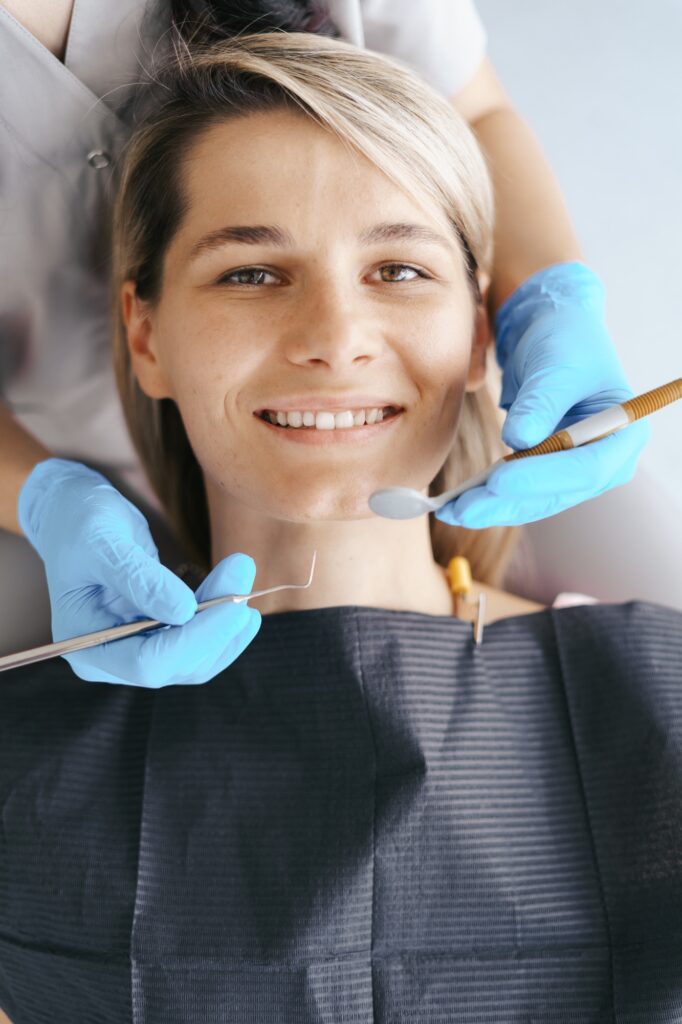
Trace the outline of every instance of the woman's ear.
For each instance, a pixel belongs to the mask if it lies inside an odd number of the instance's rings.
[[[481,297],[477,300],[475,307],[472,345],[469,368],[465,390],[467,392],[475,392],[484,384],[486,377],[487,351],[492,339],[492,335],[487,307],[487,297],[490,281],[490,276],[476,273]]]
[[[126,281],[121,288],[121,311],[126,333],[126,339],[134,374],[142,391],[150,398],[174,398],[173,394],[159,361],[154,330],[149,305],[137,297],[135,281]]]

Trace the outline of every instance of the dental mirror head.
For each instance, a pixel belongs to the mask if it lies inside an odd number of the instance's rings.
[[[427,496],[415,489],[400,486],[374,491],[368,501],[370,508],[376,514],[385,518],[400,520],[415,518],[421,515],[436,511],[469,489],[483,484],[494,470],[504,462],[507,455],[474,476],[464,481],[454,488],[433,496]]]
[[[422,494],[417,490],[406,487],[394,487],[376,491],[369,497],[369,505],[374,513],[385,518],[398,520],[411,519],[436,510],[439,506],[438,502]]]

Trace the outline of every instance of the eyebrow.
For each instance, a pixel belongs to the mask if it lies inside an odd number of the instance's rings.
[[[190,260],[228,244],[233,243],[252,245],[269,245],[279,248],[293,248],[296,243],[290,232],[275,225],[253,225],[251,226],[228,226],[217,229],[201,237],[190,250]],[[380,223],[364,232],[357,238],[362,245],[370,245],[384,242],[404,240],[424,242],[441,246],[452,252],[456,247],[455,240],[449,241],[444,236],[424,225],[409,223]]]

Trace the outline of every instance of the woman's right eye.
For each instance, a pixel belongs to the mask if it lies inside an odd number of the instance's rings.
[[[263,283],[263,277],[272,273],[263,268],[253,267],[238,269],[228,273],[220,277],[216,283],[220,285],[227,284],[233,284],[249,286],[256,286]],[[244,280],[243,278],[253,277],[253,275],[258,275],[259,280]],[[236,278],[242,278],[237,281]]]

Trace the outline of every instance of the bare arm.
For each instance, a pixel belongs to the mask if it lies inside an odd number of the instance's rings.
[[[469,84],[449,101],[467,119],[485,154],[492,177],[496,204],[495,251],[489,302],[492,315],[510,294],[530,275],[551,264],[582,259],[580,247],[570,221],[558,182],[532,130],[514,109],[495,72],[490,60],[486,58]]]
[[[52,53],[60,60],[64,60],[69,27],[74,4],[74,0],[0,0],[0,4],[30,32]]]
[[[30,434],[21,427],[7,408],[0,402],[0,482],[0,528],[22,535],[17,518],[17,503],[20,489],[36,463],[52,457],[52,453],[45,448]]]

